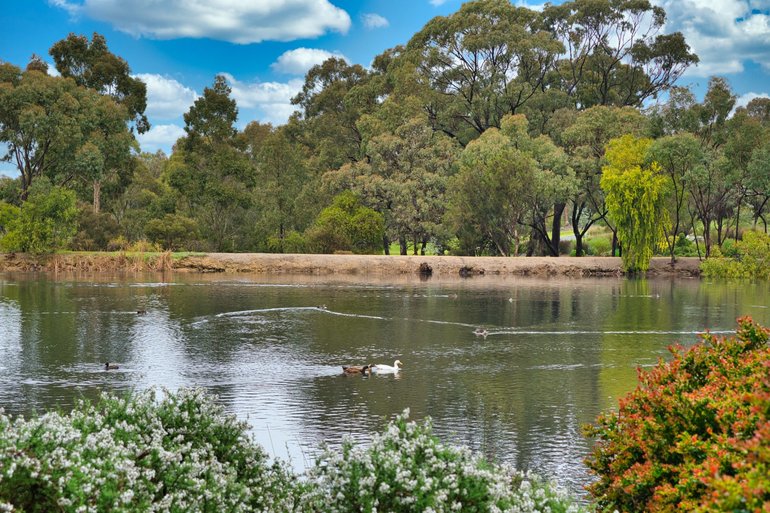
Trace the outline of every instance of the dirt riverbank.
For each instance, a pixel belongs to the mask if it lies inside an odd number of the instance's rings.
[[[50,272],[127,272],[160,271],[211,273],[287,274],[306,275],[366,275],[379,276],[418,275],[439,277],[510,276],[618,276],[623,274],[621,259],[612,257],[472,257],[436,256],[334,255],[213,253],[179,256],[168,253],[153,254],[93,253],[73,253],[40,257],[18,254],[0,254],[0,271],[13,272],[45,271]],[[698,258],[680,258],[673,266],[667,257],[652,259],[648,276],[698,276],[700,272]]]

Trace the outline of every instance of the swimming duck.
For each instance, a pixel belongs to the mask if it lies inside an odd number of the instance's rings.
[[[371,372],[372,365],[370,363],[369,365],[359,366],[342,366],[343,372],[346,374],[367,374]]]
[[[115,370],[119,369],[119,365],[115,364],[112,364],[108,362],[106,362],[105,365],[105,370]]]
[[[486,329],[479,327],[474,330],[474,334],[478,337],[483,337],[485,340],[489,334],[489,333]]]
[[[392,366],[380,364],[376,364],[371,366],[372,372],[383,374],[391,373],[395,373],[399,372],[400,368],[403,364],[400,360],[395,360],[394,365]]]
[[[140,309],[136,311],[137,315],[145,315],[147,313],[146,309]]]

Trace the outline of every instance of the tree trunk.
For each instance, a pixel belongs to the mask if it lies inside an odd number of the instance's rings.
[[[612,246],[612,255],[613,257],[618,256],[618,245],[617,233],[613,231]]]
[[[554,206],[553,223],[552,221],[551,249],[553,255],[558,257],[560,254],[560,237],[562,216],[566,206],[566,203],[555,204]]]
[[[400,251],[400,255],[404,255],[404,256],[408,254],[407,249],[407,242],[405,237],[401,236],[399,238]]]
[[[99,180],[94,180],[93,185],[93,213],[100,213],[100,200],[101,184]]]
[[[420,255],[424,257],[426,253],[427,239],[423,239],[421,245]]]
[[[390,241],[387,235],[383,235],[383,244],[384,254],[386,255],[390,255]]]

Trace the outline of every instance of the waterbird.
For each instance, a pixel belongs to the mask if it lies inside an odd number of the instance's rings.
[[[400,367],[404,364],[399,360],[395,360],[394,365],[392,366],[380,364],[376,364],[371,367],[372,372],[383,374],[394,373],[399,373]]]
[[[474,330],[474,334],[478,337],[483,337],[485,340],[489,333],[486,329],[479,327]]]
[[[106,362],[105,365],[105,370],[115,370],[119,369],[119,365],[115,364],[112,364],[108,362]]]
[[[343,372],[346,374],[368,374],[372,366],[371,364],[361,366],[342,366]]]
[[[143,315],[147,313],[146,309],[139,309],[136,311],[137,315]]]

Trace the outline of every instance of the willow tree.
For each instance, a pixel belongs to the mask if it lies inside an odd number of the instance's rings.
[[[610,141],[605,154],[607,164],[603,168],[601,186],[604,191],[608,214],[615,224],[618,238],[623,248],[622,254],[624,269],[630,272],[643,272],[647,270],[656,246],[663,236],[663,227],[668,221],[666,206],[667,180],[660,172],[660,167],[657,163],[645,164],[645,157],[653,140],[627,135]]]

